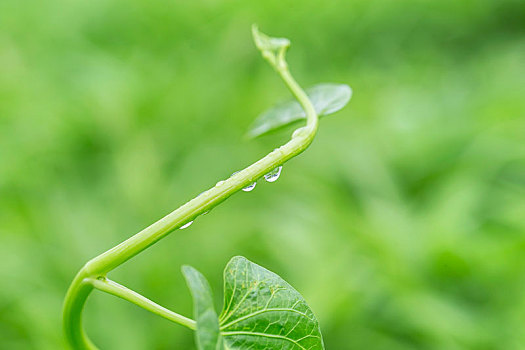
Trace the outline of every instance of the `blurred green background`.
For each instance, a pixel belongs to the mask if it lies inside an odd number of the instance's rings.
[[[287,140],[292,129],[247,143],[242,134],[260,112],[289,95],[279,78],[259,56],[251,40],[250,25],[256,21],[264,32],[293,40],[288,62],[297,80],[305,87],[321,82],[349,83],[354,90],[354,98],[343,111],[322,120],[318,136],[308,151],[285,165],[281,178],[275,184],[260,183],[253,192],[237,194],[183,231],[175,233],[112,273],[110,277],[185,315],[192,315],[191,299],[180,272],[181,264],[191,264],[208,276],[220,308],[222,304],[222,269],[231,256],[242,255],[282,275],[305,296],[320,320],[327,349],[525,349],[525,3],[521,0],[446,0],[262,1],[0,0],[0,349],[65,349],[61,326],[61,304],[69,283],[83,263],[135,233],[232,173],[246,166]],[[193,333],[113,297],[96,293],[89,299],[84,319],[89,335],[104,349],[193,349]]]

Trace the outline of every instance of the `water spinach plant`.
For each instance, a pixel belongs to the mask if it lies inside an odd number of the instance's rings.
[[[255,43],[262,55],[279,75],[296,100],[281,104],[260,115],[250,129],[247,136],[256,137],[305,119],[307,124],[295,130],[290,140],[261,159],[217,184],[135,235],[86,263],[77,274],[70,286],[65,299],[63,311],[64,330],[68,343],[75,349],[97,349],[82,328],[82,311],[87,298],[93,290],[99,290],[126,300],[166,319],[195,331],[196,346],[200,350],[254,349],[310,350],[325,349],[318,322],[302,296],[282,278],[243,257],[233,257],[224,270],[224,305],[221,313],[217,314],[213,302],[211,288],[203,275],[191,266],[183,266],[182,271],[194,300],[194,320],[168,309],[108,278],[109,272],[157,242],[174,230],[188,227],[196,217],[209,211],[236,192],[242,190],[249,191],[254,188],[257,180],[264,177],[267,182],[274,182],[279,176],[284,163],[304,151],[311,143],[317,130],[319,116],[330,114],[344,107],[351,97],[351,90],[347,85],[335,84],[320,84],[305,92],[290,74],[284,55],[291,43],[288,39],[270,37],[260,33],[255,25],[252,29]]]

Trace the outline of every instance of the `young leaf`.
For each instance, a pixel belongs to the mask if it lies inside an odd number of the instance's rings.
[[[220,317],[220,329],[226,345],[231,348],[260,350],[267,349],[295,350],[304,349],[324,349],[322,338],[318,323],[313,313],[300,294],[279,276],[252,262],[243,257],[234,257],[227,265],[224,272],[225,304]]]
[[[195,336],[198,350],[223,350],[222,340],[219,331],[219,326],[217,314],[214,307],[211,289],[208,282],[203,275],[191,266],[183,266],[182,271],[186,280],[194,301],[194,315],[196,319],[197,327]]]
[[[286,49],[290,46],[290,40],[286,38],[271,37],[259,31],[257,25],[253,24],[252,27],[252,33],[255,43],[257,47],[260,51],[276,51]]]
[[[248,138],[254,138],[288,125],[292,123],[306,118],[306,114],[297,101],[288,101],[272,108],[263,113],[254,121],[247,134]],[[352,94],[352,90],[348,85],[344,84],[323,83],[307,89],[306,92],[319,117],[334,113],[343,108],[350,100]]]
[[[197,333],[212,334],[208,339],[214,339],[205,344],[200,340],[202,336],[197,336],[199,350],[214,350],[218,349],[231,350],[235,349],[266,350],[270,349],[289,350],[325,350],[318,322],[313,313],[301,295],[279,276],[258,265],[251,262],[243,257],[235,257],[227,264],[224,273],[225,304],[219,320],[220,331],[216,328],[218,323],[201,321],[201,316],[198,312],[211,307],[211,292],[203,276],[194,269],[186,267],[191,273],[187,280],[196,280],[197,284],[188,282],[194,296],[196,305],[201,304],[195,307],[197,322]]]

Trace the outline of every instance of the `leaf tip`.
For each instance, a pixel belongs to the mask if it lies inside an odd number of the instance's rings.
[[[348,92],[348,101],[350,100],[353,94],[353,90],[350,86],[346,84],[342,84],[346,89]]]
[[[251,127],[242,137],[243,141],[250,141],[256,138],[257,136],[256,134],[255,136]]]
[[[187,280],[188,282],[192,275],[197,275],[201,273],[196,269],[193,267],[189,265],[182,265],[181,267],[181,271],[186,280]]]
[[[271,37],[259,31],[257,24],[252,24],[252,33],[253,39],[258,49],[263,52],[275,52],[279,50],[286,50],[290,45],[290,40],[286,38]]]
[[[233,257],[232,257],[229,262],[228,264],[236,263],[240,261],[249,261],[248,259],[242,256],[238,255]]]
[[[263,38],[261,37],[261,33],[259,32],[258,25],[255,23],[253,23],[252,26],[251,31],[252,29],[252,34],[253,40],[256,46],[259,50],[263,50],[263,42],[262,44]]]
[[[258,27],[259,26],[255,23],[253,23],[251,27],[253,37],[255,38],[257,37],[259,32]]]

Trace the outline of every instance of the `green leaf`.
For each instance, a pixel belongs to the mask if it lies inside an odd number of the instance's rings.
[[[254,138],[276,130],[295,122],[306,118],[306,114],[298,102],[294,100],[280,104],[268,110],[260,115],[251,126],[247,134],[248,138]],[[336,112],[343,108],[349,101],[352,95],[352,90],[348,85],[344,84],[323,83],[307,89],[306,92],[316,111],[319,117],[331,114]]]
[[[273,51],[286,50],[290,45],[290,40],[286,38],[271,37],[259,31],[257,25],[253,24],[252,27],[252,32],[255,44],[260,51]]]
[[[195,336],[198,350],[223,350],[222,340],[219,331],[219,324],[217,314],[214,307],[213,302],[212,292],[208,282],[203,275],[191,266],[183,266],[182,271],[186,280],[194,301],[194,314],[196,319],[197,327]]]
[[[220,317],[220,328],[226,347],[232,349],[246,349],[259,350],[268,349],[295,350],[306,349],[311,350],[324,349],[322,338],[319,325],[312,311],[298,292],[278,275],[242,257],[234,257],[227,265],[224,272],[225,304]]]
[[[258,265],[251,262],[243,257],[233,257],[224,270],[224,307],[219,319],[213,308],[210,288],[204,277],[197,270],[186,266],[183,270],[194,298],[197,327],[197,345],[199,350],[216,350],[220,349],[229,350],[238,349],[265,350],[269,349],[292,350],[323,350],[324,347],[319,325],[312,311],[298,292],[279,276]]]
[[[238,255],[231,260],[224,271],[224,307],[220,317],[220,327],[224,342],[228,348],[261,350],[266,349],[294,350],[305,349],[313,350],[318,349],[324,349],[323,342],[319,325],[312,311],[303,298],[297,291],[279,276],[254,263]]]

